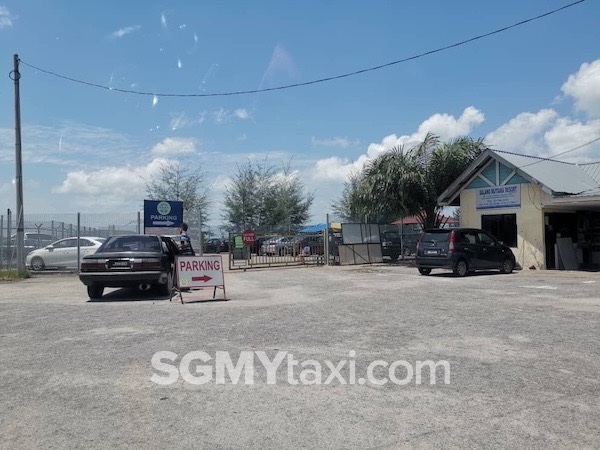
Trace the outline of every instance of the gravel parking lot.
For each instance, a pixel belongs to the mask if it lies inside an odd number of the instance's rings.
[[[600,447],[600,273],[523,271],[508,275],[486,273],[457,279],[442,271],[426,278],[410,267],[377,265],[347,267],[300,267],[225,273],[229,301],[203,301],[213,296],[209,290],[184,294],[187,304],[136,291],[109,290],[102,301],[91,302],[76,275],[38,275],[22,282],[0,283],[0,405],[0,448],[129,448],[193,447],[198,448],[323,448],[472,447],[501,448]],[[427,383],[343,384],[337,379],[317,385],[289,384],[287,370],[277,371],[276,384],[269,384],[266,372],[254,357],[254,384],[210,381],[196,386],[179,377],[174,384],[160,385],[150,380],[153,375],[167,376],[150,362],[157,351],[175,352],[178,362],[189,352],[202,351],[215,358],[217,351],[229,352],[234,363],[241,352],[264,351],[271,359],[284,350],[300,361],[354,361],[357,378],[364,375],[372,361],[448,361],[450,384],[439,377],[435,386]],[[339,372],[346,381],[350,378],[349,362]]]

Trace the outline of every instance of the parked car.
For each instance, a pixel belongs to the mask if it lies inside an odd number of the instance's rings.
[[[385,231],[382,235],[382,256],[388,257],[393,261],[397,260],[400,255],[409,256],[415,253],[417,240],[412,236],[402,236],[396,231]]]
[[[52,243],[56,239],[52,234],[26,231],[24,234],[24,256],[28,255],[32,251],[44,247]],[[16,259],[16,246],[17,234],[12,234],[10,241],[10,245],[8,250],[5,241],[0,249],[0,257],[2,261],[6,261],[8,253],[10,254],[12,259]]]
[[[141,235],[110,236],[98,249],[95,253],[84,257],[81,263],[79,278],[87,287],[87,291],[90,298],[95,299],[101,297],[105,287],[136,287],[144,291],[156,286],[161,295],[169,295],[173,288],[176,274],[175,259],[179,252],[179,248],[172,238],[165,236]]]
[[[206,241],[203,248],[205,253],[214,253],[229,252],[229,241],[225,239],[215,238],[211,238]]]
[[[504,273],[512,273],[516,263],[515,256],[510,248],[483,230],[471,228],[451,228],[447,229],[433,229],[427,230],[422,234],[417,247],[416,262],[419,272],[423,275],[429,275],[432,269],[448,269],[453,270],[456,276],[465,276],[470,272],[478,270],[497,269]]]
[[[269,236],[260,236],[262,237],[257,237],[256,241],[254,243],[250,248],[252,253],[256,253],[258,255],[263,255],[263,244],[266,242],[276,238],[277,237]]]
[[[270,239],[263,242],[260,249],[262,255],[267,255],[271,256],[276,255],[282,256],[288,254],[298,253],[297,246],[294,245],[294,239],[287,237],[275,237]]]
[[[26,267],[36,271],[40,271],[49,268],[78,268],[78,238],[69,238],[61,239],[42,248],[31,251],[26,257]],[[105,239],[100,237],[79,237],[79,253],[81,257],[95,253],[97,249],[101,246]]]
[[[227,239],[222,239],[221,242],[221,252],[229,252],[229,240]]]
[[[220,253],[222,250],[222,240],[218,238],[212,238],[210,239],[209,239],[204,242],[203,251],[206,253]]]

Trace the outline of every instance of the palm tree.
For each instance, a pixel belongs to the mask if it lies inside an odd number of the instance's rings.
[[[369,205],[364,203],[363,199],[367,197],[362,191],[366,187],[363,181],[362,173],[356,172],[349,175],[349,179],[345,182],[341,197],[331,203],[333,213],[343,221],[348,222],[361,222],[368,219],[372,212]]]
[[[441,143],[436,135],[428,133],[422,142],[407,150],[402,146],[396,147],[374,159],[365,167],[361,175],[359,186],[355,193],[360,200],[360,204],[368,207],[371,216],[379,217],[391,215],[397,217],[416,215],[424,228],[435,228],[441,225],[441,208],[437,203],[438,197],[468,166],[486,147],[482,139],[474,140],[468,137],[461,137],[446,143]]]

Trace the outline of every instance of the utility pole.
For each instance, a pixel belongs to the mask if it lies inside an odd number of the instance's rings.
[[[26,271],[25,266],[24,243],[24,219],[23,196],[22,156],[21,147],[21,130],[20,107],[20,99],[19,82],[20,78],[19,67],[19,59],[18,54],[14,54],[14,69],[9,75],[14,82],[15,90],[15,143],[16,165],[16,177],[15,181],[16,187],[17,234],[16,244],[17,248],[17,269],[19,276],[25,275]]]

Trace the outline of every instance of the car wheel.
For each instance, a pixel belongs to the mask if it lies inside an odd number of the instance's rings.
[[[511,274],[514,268],[514,264],[511,258],[506,258],[503,262],[500,271],[505,274]]]
[[[468,265],[466,261],[462,259],[458,261],[454,270],[454,274],[457,276],[462,277],[466,276],[469,272],[469,270]]]
[[[167,283],[163,284],[159,284],[158,287],[159,294],[165,296],[170,295],[173,289],[173,277],[172,273],[168,273]]]
[[[390,257],[392,261],[396,261],[400,255],[396,253],[394,253],[390,255]]]
[[[428,268],[419,268],[419,273],[422,275],[428,275],[430,274],[432,269]]]
[[[43,259],[40,257],[34,257],[31,262],[31,266],[34,271],[39,271],[44,270],[45,266]]]
[[[104,289],[104,287],[100,286],[87,286],[87,290],[88,296],[92,299],[97,299],[102,297]]]

